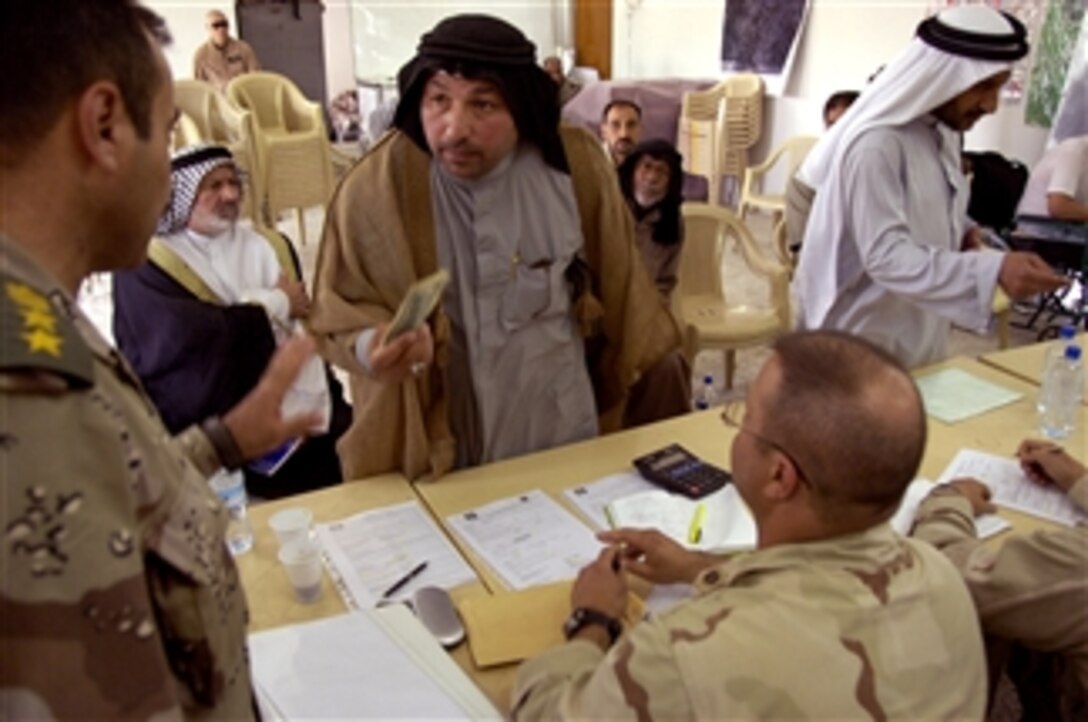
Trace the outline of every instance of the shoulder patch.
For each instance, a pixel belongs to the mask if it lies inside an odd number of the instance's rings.
[[[71,319],[60,313],[48,296],[36,288],[11,276],[0,273],[0,371],[7,372],[31,371],[35,373],[45,371],[63,376],[69,386],[87,387],[93,384],[93,360],[89,349]]]

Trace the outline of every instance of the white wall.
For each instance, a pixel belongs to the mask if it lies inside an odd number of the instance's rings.
[[[782,93],[766,100],[764,137],[751,154],[757,160],[783,140],[796,134],[817,134],[822,130],[821,109],[826,96],[838,89],[860,88],[875,69],[890,60],[906,46],[932,2],[928,0],[810,0],[807,22],[800,37],[791,74]],[[559,0],[479,0],[473,3],[445,0],[327,0],[324,21],[327,87],[330,97],[354,84],[356,75],[392,74],[413,52],[420,35],[448,13],[475,11],[505,16],[537,43],[540,55],[551,53],[567,34],[561,13],[569,3]],[[613,75],[619,79],[680,77],[714,79],[722,77],[719,58],[724,0],[613,0]],[[192,52],[206,40],[203,17],[209,9],[219,9],[234,21],[233,3],[228,0],[143,0],[166,19],[175,40],[166,55],[176,78],[192,77]],[[1042,155],[1048,131],[1023,124],[1023,104],[1005,102],[996,115],[983,119],[966,138],[968,148],[993,148],[1031,165]]]
[[[323,17],[325,58],[328,96],[331,100],[344,90],[351,89],[356,86],[353,57],[351,18],[350,4],[348,0],[325,0],[325,12]]]
[[[825,98],[836,90],[862,88],[873,71],[895,58],[910,41],[917,25],[934,3],[929,0],[810,0],[807,21],[797,45],[792,72],[782,93],[766,98],[764,136],[752,152],[752,159],[761,159],[783,140],[796,134],[819,134],[822,130],[821,110]],[[719,56],[725,0],[615,0],[613,7],[613,76],[623,79],[676,77],[717,79],[723,76]],[[1022,103],[1005,103],[996,115],[983,119],[966,138],[968,148],[993,148],[1031,165],[1041,156],[1048,131],[1024,125]]]
[[[517,27],[536,44],[540,56],[554,53],[559,42],[564,39],[567,29],[558,8],[567,4],[558,0],[477,0],[473,3],[457,0],[352,0],[351,5],[352,27],[356,70],[359,78],[380,79],[392,77],[402,65],[414,56],[420,37],[446,16],[463,13],[484,13],[503,18]]]

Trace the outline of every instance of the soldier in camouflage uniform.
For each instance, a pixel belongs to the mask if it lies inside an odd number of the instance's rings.
[[[0,584],[0,718],[5,719],[247,719],[254,715],[245,642],[245,602],[236,569],[224,543],[225,511],[207,487],[206,476],[224,464],[234,466],[302,432],[314,419],[281,420],[278,404],[312,346],[304,341],[277,358],[257,391],[225,415],[171,439],[126,362],[102,340],[71,300],[87,273],[138,264],[169,192],[168,140],[174,114],[172,83],[159,43],[166,40],[161,19],[128,0],[39,0],[1,4],[0,43],[11,72],[0,87],[0,463],[3,472],[0,511],[4,532]]]
[[[1088,525],[1082,523],[1073,528],[1012,536],[996,550],[978,541],[973,516],[994,511],[988,487],[974,479],[958,479],[934,489],[918,508],[912,535],[930,542],[943,551],[962,572],[976,604],[984,632],[993,639],[988,649],[995,674],[1006,665],[1011,643],[1038,653],[1055,654],[1065,661],[1053,663],[1054,679],[1021,679],[1010,664],[1010,677],[1019,688],[1026,719],[1054,719],[1083,720],[1088,718]],[[1025,440],[1017,452],[1026,473],[1034,482],[1059,488],[1082,510],[1088,511],[1088,469],[1051,442]],[[1037,657],[1029,666],[1049,666],[1052,661]]]
[[[654,531],[619,530],[600,534],[612,546],[581,572],[571,597],[575,610],[565,629],[571,642],[527,662],[519,672],[514,701],[515,719],[981,719],[985,701],[985,673],[982,643],[971,600],[954,567],[930,546],[895,534],[887,523],[919,465],[925,442],[925,421],[918,392],[900,364],[863,340],[836,333],[819,332],[783,337],[749,390],[743,421],[728,409],[723,417],[736,425],[731,464],[736,487],[753,513],[759,533],[757,550],[725,560],[690,552]],[[695,597],[631,629],[611,647],[628,589],[620,566],[658,583],[693,582]]]

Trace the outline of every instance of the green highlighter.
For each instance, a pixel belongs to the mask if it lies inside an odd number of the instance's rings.
[[[696,507],[688,532],[688,542],[692,544],[697,544],[701,542],[706,511],[705,503],[700,502]]]

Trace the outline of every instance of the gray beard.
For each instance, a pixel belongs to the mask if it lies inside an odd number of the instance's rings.
[[[233,229],[237,223],[237,219],[231,219],[216,216],[203,219],[206,227],[203,234],[212,237],[216,237],[225,234]]]
[[[650,208],[659,203],[664,199],[666,193],[662,193],[653,195],[646,195],[635,189],[634,196],[636,201],[639,206],[646,209]]]

